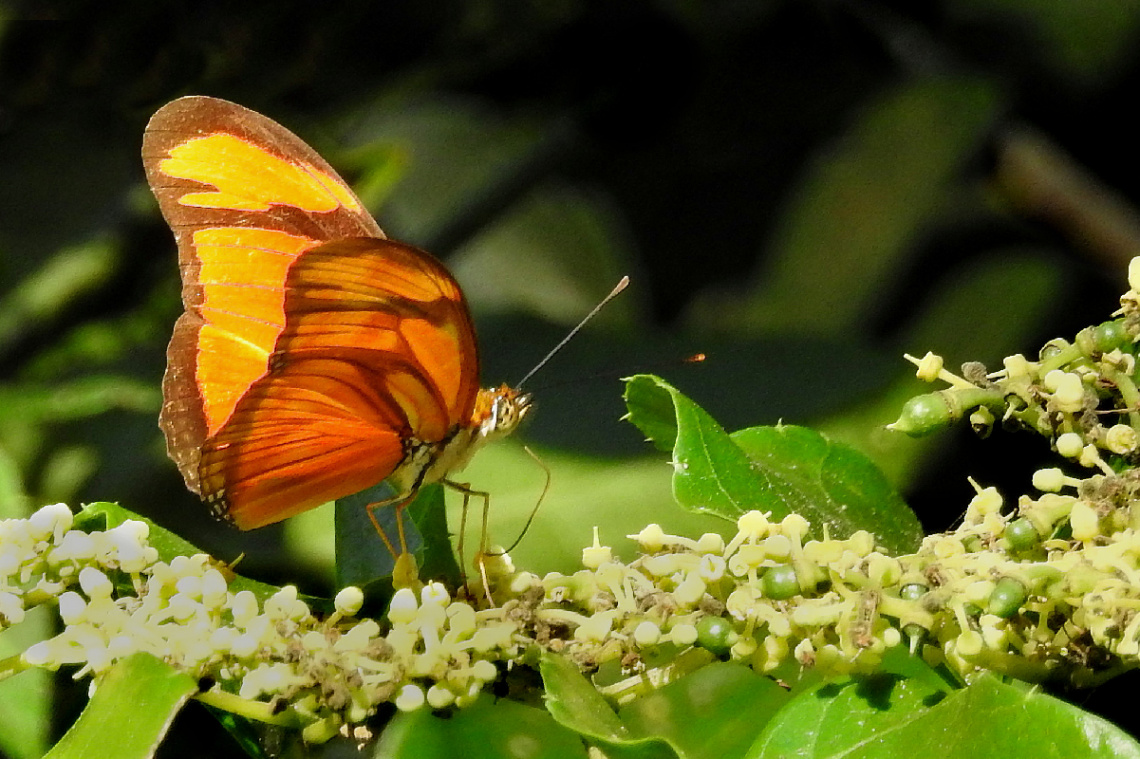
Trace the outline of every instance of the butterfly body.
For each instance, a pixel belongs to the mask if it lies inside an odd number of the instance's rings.
[[[177,321],[169,347],[161,423],[170,453],[191,490],[243,530],[262,526],[388,480],[402,499],[464,465],[484,442],[512,431],[529,408],[529,397],[506,386],[480,390],[478,356],[473,325],[462,291],[444,266],[424,251],[387,238],[347,185],[317,153],[274,121],[235,104],[207,97],[188,97],[170,103],[153,116],[144,136],[143,156],[149,182],[178,242],[185,312]]]

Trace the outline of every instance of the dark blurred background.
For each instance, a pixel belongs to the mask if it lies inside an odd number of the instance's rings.
[[[981,443],[964,431],[912,442],[882,431],[908,395],[924,391],[900,353],[940,352],[950,365],[979,359],[994,369],[1012,351],[1033,354],[1044,340],[1108,318],[1125,287],[1124,267],[1140,246],[1134,117],[1140,6],[1135,0],[953,0],[919,4],[896,2],[465,0],[454,2],[99,3],[59,1],[0,4],[0,517],[20,515],[43,503],[112,500],[149,516],[223,558],[245,553],[243,572],[317,593],[330,591],[327,548],[305,555],[309,533],[282,525],[244,535],[211,521],[166,458],[156,422],[166,339],[180,309],[174,244],[144,184],[138,145],[149,114],[178,95],[208,94],[233,100],[276,119],[315,146],[358,190],[390,236],[424,247],[448,262],[467,291],[480,329],[485,383],[514,382],[625,272],[634,285],[532,381],[540,409],[522,437],[542,452],[554,474],[553,490],[523,555],[541,567],[562,566],[597,524],[626,515],[643,523],[668,496],[668,470],[621,417],[620,376],[653,370],[682,388],[730,429],[779,421],[817,426],[868,451],[885,468],[931,531],[950,527],[972,494],[966,475],[1002,488],[1012,503],[1049,452],[1041,441],[998,433]],[[502,505],[511,486],[493,484],[504,464],[492,462],[470,476]],[[533,505],[542,477],[525,458],[518,503]],[[551,537],[570,529],[571,546],[551,549]],[[624,507],[649,489],[648,506]]]

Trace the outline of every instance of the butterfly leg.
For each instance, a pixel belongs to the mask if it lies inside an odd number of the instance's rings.
[[[420,584],[415,557],[408,551],[402,516],[403,509],[411,502],[412,498],[396,499],[369,503],[365,508],[371,522],[395,561],[392,573],[393,586],[398,589],[404,587],[417,588]],[[375,509],[394,506],[398,533],[399,549],[398,551],[375,517]]]
[[[463,502],[459,533],[457,540],[457,549],[461,570],[464,574],[464,581],[466,585],[465,568],[465,549],[466,525],[470,499],[474,497],[483,500],[483,505],[479,547],[474,557],[474,564],[478,569],[482,585],[482,589],[489,603],[494,606],[486,560],[488,555],[489,515],[490,494],[486,492],[472,489],[468,484],[443,479],[443,484],[463,494]]]

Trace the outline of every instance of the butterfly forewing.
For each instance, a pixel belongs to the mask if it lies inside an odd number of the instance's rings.
[[[170,453],[191,488],[243,527],[256,527],[375,484],[399,465],[410,442],[438,442],[470,419],[477,392],[478,365],[471,322],[459,288],[444,267],[424,252],[388,240],[350,189],[319,155],[293,134],[271,120],[231,102],[191,96],[166,105],[151,120],[144,135],[143,154],[148,180],[178,241],[184,308],[169,345],[161,423]]]

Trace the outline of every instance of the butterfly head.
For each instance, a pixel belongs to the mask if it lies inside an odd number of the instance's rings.
[[[486,441],[512,434],[528,413],[532,405],[531,395],[519,391],[504,384],[500,387],[481,390],[477,399],[472,420],[478,425],[478,436]]]

